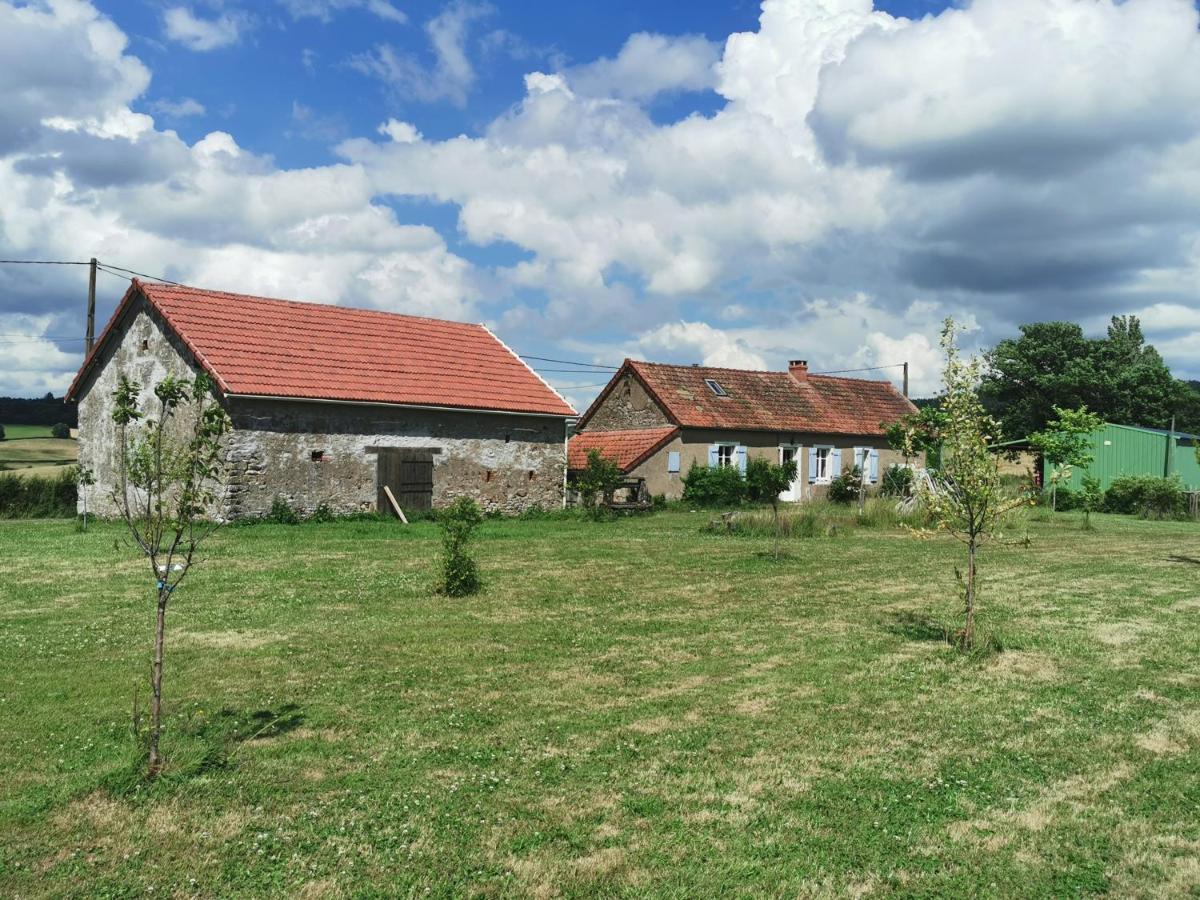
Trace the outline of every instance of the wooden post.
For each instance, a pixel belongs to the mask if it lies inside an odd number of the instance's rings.
[[[85,357],[91,353],[94,345],[94,332],[95,304],[97,269],[97,259],[93,257],[90,261],[89,268],[89,280],[87,314],[85,346]]]
[[[397,515],[404,524],[409,524],[407,519],[389,486],[384,485],[383,489],[386,496]]]
[[[903,388],[902,392],[904,397],[909,397],[909,364],[907,361],[903,363]]]
[[[1167,436],[1166,449],[1164,461],[1164,477],[1169,478],[1173,469],[1175,445],[1175,432],[1176,420],[1174,415],[1172,415],[1169,434]]]

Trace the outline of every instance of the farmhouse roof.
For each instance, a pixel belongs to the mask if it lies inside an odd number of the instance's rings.
[[[142,282],[135,279],[67,393],[72,399],[95,366],[122,316],[138,296],[145,297],[226,395],[460,408],[569,417],[575,415],[573,408],[485,326],[341,306],[280,300],[188,287]]]
[[[915,407],[888,382],[808,374],[804,364],[798,364],[789,371],[760,371],[642,362],[627,359],[579,422],[580,431],[626,373],[634,375],[658,403],[673,424],[684,427],[738,430],[857,435],[882,435],[882,423],[891,423],[915,411]],[[717,384],[719,394],[709,382]]]
[[[588,452],[593,449],[600,449],[601,455],[617,463],[623,473],[629,472],[675,437],[680,430],[674,426],[657,428],[588,432],[576,433],[570,440],[568,446],[568,468],[572,470],[586,469]]]

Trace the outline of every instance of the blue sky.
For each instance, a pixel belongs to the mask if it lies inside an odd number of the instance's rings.
[[[1200,41],[1191,0],[821,0],[602,4],[465,0],[61,0],[0,1],[0,88],[10,100],[0,112],[0,257],[101,259],[205,286],[486,322],[524,353],[609,364],[636,357],[760,368],[807,356],[819,370],[911,361],[918,391],[936,386],[938,323],[949,314],[967,323],[972,346],[984,347],[1030,319],[1070,318],[1097,332],[1112,314],[1137,313],[1179,374],[1200,377],[1200,184]],[[0,394],[61,391],[78,362],[79,280],[73,272],[0,270]],[[575,404],[586,405],[596,378],[546,373]],[[103,278],[100,317],[120,298],[121,281]]]

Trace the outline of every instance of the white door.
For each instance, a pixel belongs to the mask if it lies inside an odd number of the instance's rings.
[[[789,488],[780,494],[780,500],[787,502],[799,502],[802,498],[803,473],[801,472],[799,448],[794,446],[781,446],[780,451],[780,461],[782,465],[791,462],[797,462],[797,470],[795,478]]]

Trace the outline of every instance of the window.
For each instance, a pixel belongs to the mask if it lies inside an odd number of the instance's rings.
[[[705,379],[705,383],[715,396],[724,397],[728,395],[721,384],[714,379]]]
[[[717,465],[722,467],[734,465],[734,457],[735,445],[729,444],[717,445]]]
[[[681,469],[681,455],[679,451],[669,451],[668,456],[668,473],[679,473]]]
[[[323,461],[324,457],[324,450],[313,450],[310,455],[311,461],[315,462],[319,462]]]
[[[818,447],[814,449],[813,462],[814,460],[813,474],[814,480],[818,482],[827,482],[831,480],[830,473],[830,466],[831,448],[827,447]]]

